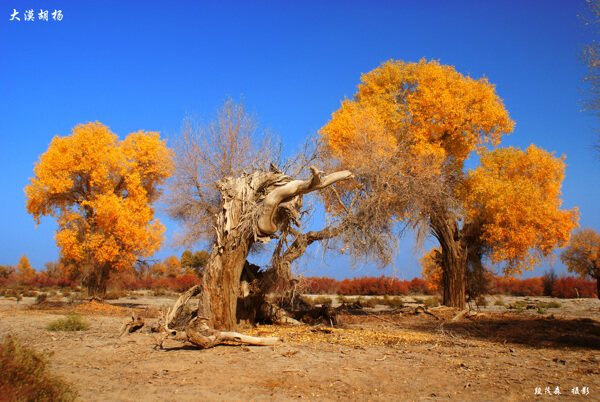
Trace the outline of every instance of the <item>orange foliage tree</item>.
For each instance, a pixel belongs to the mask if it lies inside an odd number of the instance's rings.
[[[79,125],[73,129],[71,135],[63,137],[55,136],[46,152],[42,154],[34,169],[34,176],[25,190],[27,210],[39,225],[42,215],[56,218],[59,227],[55,236],[62,260],[73,264],[85,273],[89,293],[104,295],[111,270],[131,269],[137,259],[150,256],[161,246],[164,238],[164,226],[154,216],[153,204],[161,194],[160,187],[170,175],[172,170],[172,155],[158,133],[141,131],[130,134],[122,141],[104,125],[97,122]]]
[[[588,228],[584,228],[574,233],[567,246],[561,254],[561,261],[566,265],[568,270],[577,274],[583,278],[590,277],[596,280],[598,298],[600,298],[600,235],[594,229]]]
[[[484,78],[476,80],[458,73],[453,67],[423,60],[416,64],[391,60],[363,76],[355,98],[345,101],[320,132],[330,154],[343,166],[353,171],[359,181],[368,160],[356,157],[356,152],[350,152],[358,143],[379,142],[379,149],[370,153],[375,157],[385,154],[410,161],[407,165],[395,164],[396,177],[411,179],[416,173],[434,175],[441,185],[437,194],[415,194],[415,200],[410,206],[419,210],[415,223],[425,223],[440,245],[444,305],[464,308],[467,265],[471,264],[474,270],[482,268],[481,259],[487,256],[494,262],[507,261],[506,272],[513,274],[532,267],[555,248],[565,244],[578,219],[577,210],[561,211],[560,189],[564,173],[564,161],[534,146],[529,147],[525,153],[517,148],[497,149],[503,135],[511,132],[514,124],[492,85]],[[390,198],[390,209],[400,206],[395,212],[396,220],[416,219],[405,210],[407,203],[396,204]],[[465,171],[464,162],[471,155],[480,155],[481,166],[472,171]]]
[[[420,263],[422,271],[422,277],[426,282],[427,291],[434,292],[441,290],[442,284],[441,254],[438,248],[433,248],[420,259]]]
[[[23,254],[20,258],[18,263],[16,267],[16,271],[18,276],[19,281],[24,284],[30,282],[35,277],[36,271],[31,265],[26,254]]]

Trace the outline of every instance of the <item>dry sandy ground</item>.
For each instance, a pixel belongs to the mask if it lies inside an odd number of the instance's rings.
[[[50,352],[53,368],[75,386],[82,400],[138,401],[233,400],[397,400],[600,400],[600,301],[592,299],[580,301],[563,301],[562,313],[552,311],[555,317],[545,318],[530,310],[518,314],[501,312],[453,321],[454,311],[442,309],[434,310],[436,316],[405,314],[399,312],[355,311],[341,317],[341,328],[312,331],[307,325],[299,328],[263,326],[245,331],[255,335],[279,334],[284,341],[275,347],[220,346],[204,351],[172,341],[165,344],[166,350],[155,349],[155,335],[146,331],[119,338],[119,329],[130,309],[117,307],[93,308],[66,306],[44,309],[31,308],[27,303],[0,298],[0,338],[10,333],[39,350]],[[92,325],[88,331],[72,333],[49,332],[44,327],[72,309],[82,313]],[[170,300],[138,299],[134,303],[160,305]],[[566,318],[561,316],[565,311],[573,316],[586,318]],[[580,395],[571,392],[577,386]],[[585,386],[589,395],[582,395]]]

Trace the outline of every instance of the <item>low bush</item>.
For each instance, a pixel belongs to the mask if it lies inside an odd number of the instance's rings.
[[[367,307],[372,308],[376,306],[378,298],[370,298],[358,297],[357,303],[362,307]]]
[[[48,297],[46,293],[41,293],[37,295],[35,303],[38,304],[44,303],[47,299],[47,297]]]
[[[562,306],[562,304],[556,301],[553,301],[549,302],[538,302],[536,305],[536,307],[545,309],[550,308],[561,308]]]
[[[509,305],[508,308],[516,310],[517,312],[521,312],[527,308],[527,302],[523,301],[515,301],[515,302]]]
[[[425,299],[423,302],[423,304],[427,307],[436,307],[440,305],[440,301],[439,298],[434,296],[435,297],[430,297]]]
[[[122,290],[112,289],[108,291],[107,291],[104,297],[105,300],[114,300],[122,298],[127,296],[127,292],[126,292]]]
[[[303,289],[306,289],[306,292],[312,294],[333,294],[337,293],[338,283],[336,279],[324,276],[322,277],[312,277],[302,278],[301,285]]]
[[[475,302],[476,306],[481,307],[486,307],[488,304],[486,297],[482,295],[481,295],[479,296],[478,296]]]
[[[69,314],[65,318],[59,319],[49,324],[46,328],[50,331],[80,331],[89,329],[90,325],[84,318],[79,315],[75,314]]]
[[[307,296],[301,296],[301,298],[302,302],[309,306],[314,306],[314,303],[311,297]]]
[[[324,296],[318,296],[320,297],[315,297],[313,300],[313,304],[318,305],[330,305],[332,304],[332,300],[330,297]]]
[[[595,281],[586,280],[572,277],[560,277],[555,283],[552,292],[552,297],[565,298],[580,298],[585,297],[587,298],[596,297],[596,286]]]
[[[0,344],[0,396],[2,400],[13,401],[70,401],[75,400],[77,393],[73,388],[59,377],[54,375],[49,371],[48,362],[48,356],[23,345],[13,337],[7,337]]]
[[[392,307],[398,308],[403,307],[404,303],[402,297],[398,296],[391,297],[387,295],[384,295],[382,302],[383,305],[386,305]]]
[[[8,288],[4,290],[4,292],[3,296],[6,297],[15,297],[18,295],[20,295],[20,293],[17,289],[13,288]]]
[[[346,304],[351,302],[348,298],[343,295],[338,295],[337,297],[337,301],[342,304]]]
[[[497,299],[496,301],[495,299],[494,305],[497,306],[504,306],[502,307],[506,306],[505,302],[501,299]]]

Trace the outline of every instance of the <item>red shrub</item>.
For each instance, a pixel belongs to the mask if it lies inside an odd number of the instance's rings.
[[[422,279],[416,277],[410,281],[408,286],[410,294],[427,294],[428,290],[426,285],[426,281]]]
[[[570,276],[568,277],[563,277],[557,280],[553,288],[552,296],[562,298],[597,297],[596,292],[596,283],[593,281],[576,278]]]
[[[171,278],[163,277],[152,281],[151,285],[153,289],[168,289],[180,292],[182,292],[199,283],[200,283],[200,279],[196,275],[190,274],[184,275]]]
[[[324,276],[322,277],[311,277],[303,278],[301,285],[301,288],[305,290],[306,293],[313,294],[337,294],[338,280]]]
[[[380,276],[382,277],[368,277],[348,279],[344,279],[338,283],[338,293],[344,295],[407,295],[409,291],[409,282]]]
[[[492,282],[492,293],[522,296],[539,296],[544,294],[543,279],[538,277],[526,279],[506,278],[496,276]],[[594,281],[580,279],[569,276],[558,279],[554,284],[552,292],[552,296],[562,298],[591,297],[596,297],[595,292],[596,286]]]
[[[199,283],[199,279],[196,275],[190,274],[184,274],[186,275],[170,278],[170,283],[171,281],[170,288],[173,290],[181,292],[185,291],[190,288]]]

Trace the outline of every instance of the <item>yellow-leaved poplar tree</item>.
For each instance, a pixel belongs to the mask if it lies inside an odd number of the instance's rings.
[[[18,276],[19,281],[24,284],[32,280],[35,276],[36,271],[31,265],[28,258],[26,254],[23,254],[20,258],[18,263],[16,267],[16,271]]]
[[[583,278],[588,277],[595,279],[597,282],[597,290],[598,298],[600,298],[600,235],[593,228],[583,228],[574,233],[567,246],[562,252],[560,258],[562,262],[566,265],[568,270],[577,274]]]
[[[70,136],[55,136],[46,152],[42,154],[34,169],[34,176],[25,190],[27,210],[39,225],[42,215],[56,218],[59,227],[55,236],[62,260],[73,264],[84,272],[89,292],[93,294],[104,294],[111,270],[122,270],[131,268],[139,258],[148,257],[160,248],[164,239],[164,226],[154,215],[153,204],[161,194],[160,187],[171,174],[173,167],[171,152],[157,132],[134,132],[121,140],[104,125],[97,122],[77,125]]]
[[[424,223],[438,242],[442,272],[444,305],[464,308],[467,266],[471,266],[473,272],[483,270],[481,259],[488,256],[493,262],[506,261],[508,274],[532,267],[555,248],[564,245],[577,222],[577,210],[561,210],[560,189],[564,173],[564,161],[534,146],[524,152],[515,148],[492,150],[500,144],[502,136],[511,132],[514,124],[491,83],[485,78],[473,79],[435,61],[412,63],[391,60],[363,76],[354,99],[344,100],[340,108],[320,131],[328,152],[343,167],[352,170],[358,183],[367,174],[370,162],[386,154],[409,163],[394,163],[395,180],[413,181],[420,176],[435,175],[439,186],[436,192],[414,192],[413,202],[389,203],[397,221],[413,220],[413,224]],[[481,167],[471,172],[464,171],[465,160],[473,155],[481,156]],[[368,153],[358,153],[356,149],[377,141],[381,146]],[[419,212],[407,211],[407,207]]]
[[[481,155],[480,166],[469,172],[459,193],[466,209],[466,217],[469,222],[477,222],[477,231],[492,263],[505,262],[504,270],[507,275],[520,274],[524,270],[538,265],[542,259],[551,256],[555,247],[563,247],[569,239],[572,230],[577,226],[578,216],[577,208],[566,210],[561,209],[561,186],[565,168],[564,157],[558,158],[532,144],[524,151],[514,147],[500,148],[488,151]]]
[[[434,247],[419,260],[422,272],[421,275],[426,282],[426,289],[435,293],[441,289],[442,280],[441,254],[439,249]]]

